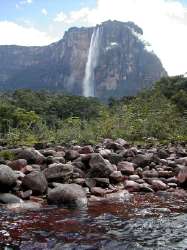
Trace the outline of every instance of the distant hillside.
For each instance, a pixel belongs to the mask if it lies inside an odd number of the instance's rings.
[[[83,81],[85,74],[85,70],[91,39],[94,30],[94,26],[90,28],[71,28],[65,34],[62,40],[48,46],[40,47],[4,46],[0,46],[0,89],[13,89],[24,88],[39,89],[60,90],[69,93],[79,95],[83,95]],[[102,99],[112,96],[117,97],[133,95],[143,88],[150,86],[156,81],[167,74],[158,57],[153,53],[147,51],[145,45],[139,37],[144,33],[138,26],[131,22],[126,23],[115,21],[108,21],[100,24],[100,40],[98,62],[94,70],[94,88],[95,96]]]

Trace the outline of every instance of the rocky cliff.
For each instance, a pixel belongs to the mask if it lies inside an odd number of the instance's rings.
[[[85,74],[85,70],[91,39],[94,30],[94,26],[90,28],[72,28],[67,31],[62,40],[48,46],[40,47],[4,46],[0,46],[0,89],[10,89],[25,88],[40,89],[61,90],[70,93],[79,95],[83,94],[83,81]],[[148,51],[145,45],[139,37],[144,33],[138,26],[131,22],[126,23],[115,21],[108,21],[100,24],[100,41],[98,61],[97,65],[94,69],[94,80],[95,96],[102,98],[106,98],[112,96],[116,96],[133,95],[143,88],[150,86],[161,77],[167,74],[162,65],[158,57],[153,53]]]

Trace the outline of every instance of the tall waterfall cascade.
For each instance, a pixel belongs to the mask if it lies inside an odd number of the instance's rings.
[[[83,95],[86,97],[94,97],[95,95],[95,69],[97,65],[98,61],[99,54],[100,40],[100,28],[99,26],[94,29],[91,39],[88,55],[85,71],[85,74],[83,82]]]

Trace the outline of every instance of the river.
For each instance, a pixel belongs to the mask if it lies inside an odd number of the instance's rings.
[[[175,195],[171,193],[160,192],[159,194],[136,194],[131,197],[129,201],[119,202],[92,202],[87,209],[81,210],[45,206],[41,209],[37,211],[21,211],[17,212],[8,210],[5,208],[1,208],[0,227],[0,249],[13,250],[11,249],[36,250],[46,250],[50,249],[61,250],[101,250],[116,250],[133,249],[137,250],[146,249],[158,249],[169,250],[180,249],[182,250],[187,249],[187,200],[185,194]]]

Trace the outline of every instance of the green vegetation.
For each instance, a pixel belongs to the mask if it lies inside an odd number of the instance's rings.
[[[76,96],[63,95],[62,93],[34,92],[30,90],[18,90],[12,93],[2,93],[0,97],[0,138],[2,144],[15,145],[31,145],[40,142],[69,143],[95,143],[106,137],[114,138],[121,137],[131,141],[144,141],[150,138],[161,141],[178,141],[187,139],[187,78],[180,76],[175,77],[163,78],[157,83],[153,89],[142,92],[137,97],[125,98],[120,100],[110,99],[108,105],[100,102],[95,98],[87,98]]]

